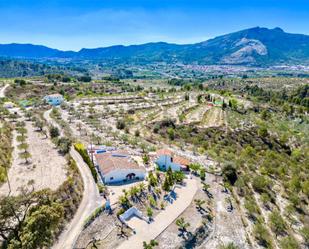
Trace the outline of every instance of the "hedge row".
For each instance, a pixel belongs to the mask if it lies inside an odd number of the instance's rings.
[[[103,211],[104,213],[105,208],[104,204],[103,206],[96,208],[94,212],[85,220],[84,225],[84,229],[88,227]]]
[[[75,143],[74,146],[75,150],[80,154],[84,161],[89,167],[94,179],[96,183],[97,181],[97,172],[94,165],[91,160],[88,154],[86,149],[82,143]]]

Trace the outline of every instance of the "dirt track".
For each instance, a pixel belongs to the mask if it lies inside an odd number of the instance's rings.
[[[78,236],[82,230],[86,218],[90,216],[95,209],[103,204],[103,199],[100,195],[97,187],[89,168],[76,150],[72,146],[70,154],[75,161],[77,165],[83,180],[84,188],[83,197],[79,207],[76,213],[70,223],[66,227],[65,231],[61,235],[58,240],[52,248],[55,249],[66,249],[73,248],[75,242]],[[51,110],[49,110],[44,113],[44,117],[48,123],[61,128],[55,122],[49,115]]]

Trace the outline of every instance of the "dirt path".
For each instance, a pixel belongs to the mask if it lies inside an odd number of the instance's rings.
[[[186,179],[186,186],[175,190],[178,196],[178,197],[172,204],[167,206],[164,211],[160,212],[155,218],[153,222],[149,224],[144,221],[138,220],[135,219],[131,224],[134,228],[136,230],[136,234],[132,236],[126,241],[119,246],[118,249],[138,249],[142,248],[143,241],[149,242],[150,240],[155,238],[175,220],[190,204],[197,190],[197,184],[196,180],[192,179]]]
[[[210,108],[209,106],[205,105],[200,105],[200,106],[191,112],[188,113],[186,117],[186,121],[187,123],[196,122],[201,122],[205,114]]]
[[[5,86],[0,89],[0,98],[5,98],[5,92],[6,90],[9,86],[9,84],[6,84]]]
[[[202,121],[202,125],[204,128],[213,127],[223,126],[225,123],[225,117],[224,113],[222,109],[217,107],[212,107],[211,109],[204,113],[204,116]]]
[[[44,118],[48,123],[49,124],[53,126],[58,128],[60,133],[60,136],[64,136],[64,135],[63,131],[58,123],[50,117],[50,112],[51,114],[52,109],[47,110],[46,112],[44,112],[43,116]]]
[[[71,156],[75,161],[82,177],[84,186],[83,197],[79,207],[71,222],[67,224],[66,229],[62,233],[58,240],[52,248],[55,249],[66,249],[73,248],[75,242],[83,228],[84,223],[87,217],[89,217],[97,207],[100,207],[103,203],[103,199],[100,195],[97,187],[89,168],[76,150],[72,146],[70,153]],[[44,117],[48,123],[60,128],[59,126],[49,115],[51,111],[51,109],[44,113]]]
[[[173,104],[175,105],[169,106],[160,106],[161,112],[157,114],[155,118],[151,121],[153,122],[157,122],[162,120],[165,118],[174,119],[178,121],[178,113],[184,106],[185,105],[181,102],[177,103]]]
[[[73,218],[69,224],[67,224],[66,228],[59,238],[55,245],[51,248],[56,249],[66,249],[73,248],[76,241],[83,228],[84,223],[87,217],[89,217],[97,207],[103,206],[103,199],[100,195],[97,187],[94,181],[90,171],[88,167],[84,162],[80,155],[76,152],[74,148],[71,148],[70,154],[75,161],[81,174],[83,181],[84,186],[83,197],[79,207]]]

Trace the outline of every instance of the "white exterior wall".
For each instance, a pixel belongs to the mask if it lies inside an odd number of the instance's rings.
[[[103,175],[103,179],[105,183],[112,183],[123,182],[123,180],[126,180],[126,176],[129,174],[134,173],[135,175],[135,177],[137,177],[141,180],[143,180],[145,177],[146,173],[144,170],[136,169],[116,169],[105,175]],[[112,180],[109,178],[113,177],[113,179]]]
[[[144,219],[144,217],[142,213],[143,212],[140,212],[137,208],[133,206],[133,207],[130,208],[121,215],[119,217],[122,222],[126,223],[126,221],[130,219],[132,216],[136,216],[142,219]]]

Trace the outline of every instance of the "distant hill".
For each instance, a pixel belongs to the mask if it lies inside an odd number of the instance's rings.
[[[6,59],[0,58],[0,77],[17,77],[34,76],[45,75],[43,74],[50,73],[56,71],[53,67],[46,65],[37,63],[33,63],[25,61],[21,61],[16,59]]]
[[[50,64],[37,62],[34,60],[27,60],[16,59],[0,58],[0,78],[5,77],[5,78],[16,77],[42,76],[48,74],[59,74],[78,75],[82,75],[88,72],[87,69],[71,65],[61,65],[58,63]]]
[[[257,64],[264,63],[269,64],[292,63],[308,63],[309,59],[309,36],[307,35],[285,33],[281,28],[270,29],[257,27],[225,35],[194,45],[193,51],[196,53],[196,58],[200,61],[204,61],[206,64],[217,60],[219,63],[234,64]]]
[[[179,62],[187,64],[192,63],[196,63],[205,65],[210,64],[222,64],[261,65],[290,64],[300,63],[303,64],[309,64],[309,36],[307,35],[286,33],[280,28],[269,29],[265,28],[256,27],[217,37],[200,43],[184,45],[180,45],[161,42],[126,46],[119,45],[115,46],[91,49],[84,48],[77,52],[69,51],[62,51],[43,46],[28,44],[6,44],[0,45],[0,56],[12,58],[35,59],[58,59],[85,60],[102,61],[107,60],[116,62],[145,63],[160,62],[175,63]]]

